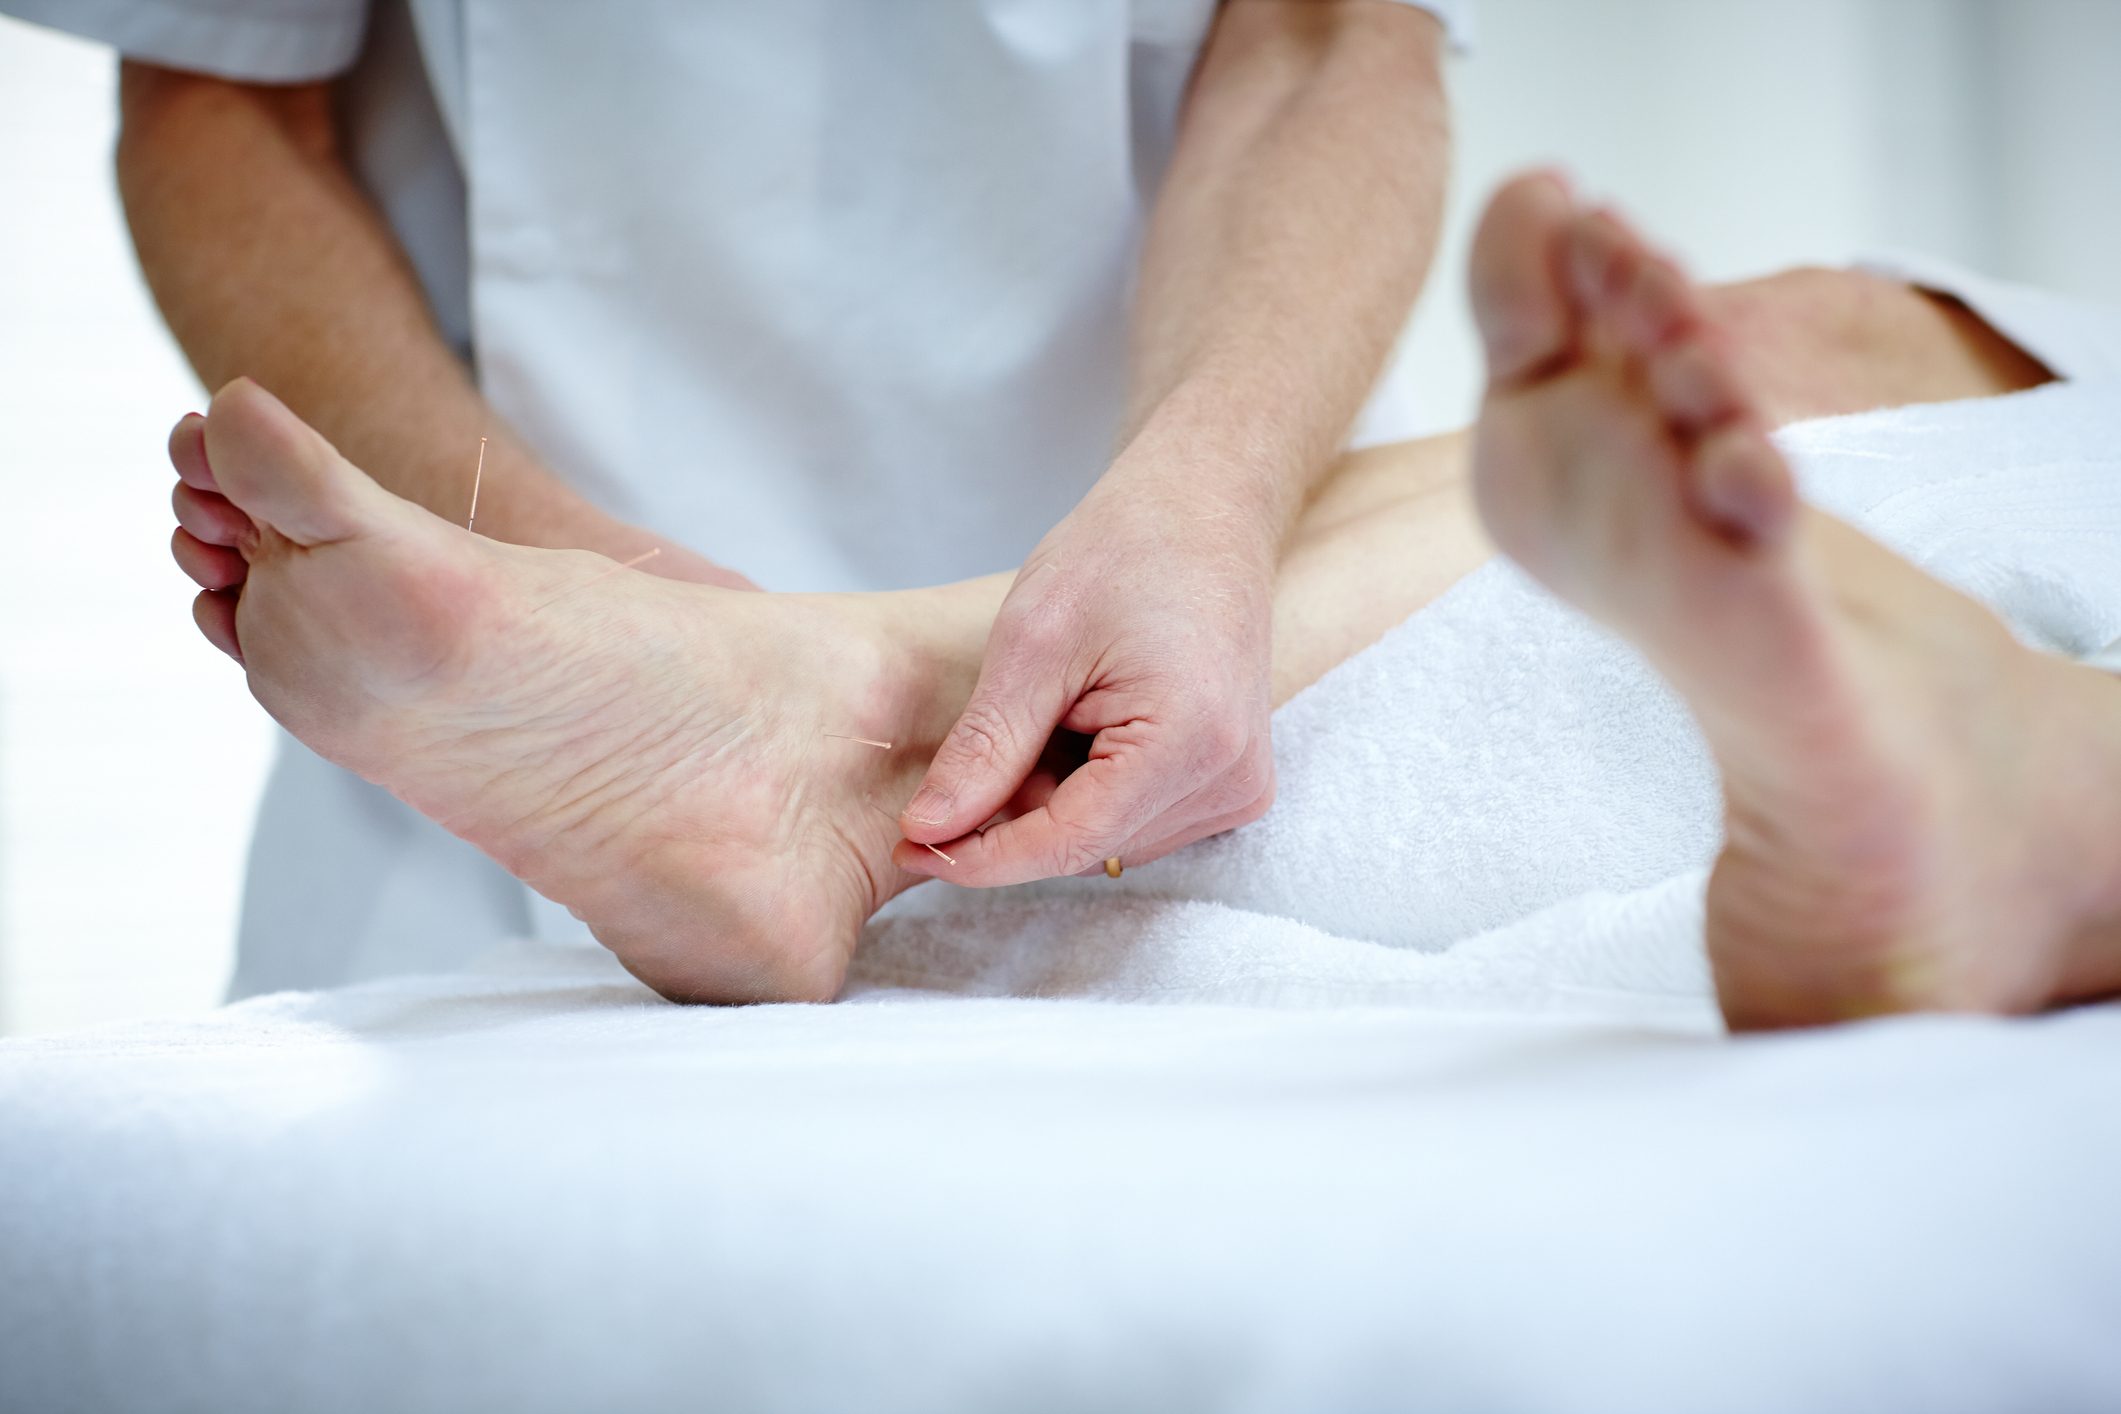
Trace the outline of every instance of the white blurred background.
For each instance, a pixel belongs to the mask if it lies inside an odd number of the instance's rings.
[[[246,831],[270,752],[271,732],[233,668],[194,636],[187,584],[170,563],[166,429],[202,396],[156,319],[132,263],[110,177],[115,65],[102,50],[0,18],[0,505],[9,540],[0,558],[0,1033],[35,1032],[213,1005],[228,975]],[[1706,275],[1722,278],[1893,246],[1925,249],[2004,275],[2121,303],[2121,0],[1476,0],[1477,48],[1452,74],[1460,144],[1445,246],[1395,377],[1410,379],[1432,429],[1464,421],[1476,392],[1477,365],[1457,273],[1480,196],[1511,167],[1557,161],[1630,210]]]

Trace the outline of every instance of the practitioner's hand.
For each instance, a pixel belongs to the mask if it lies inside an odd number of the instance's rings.
[[[1183,478],[1137,476],[1118,465],[1030,555],[995,620],[974,694],[900,819],[908,841],[895,851],[901,866],[963,885],[992,886],[1096,870],[1111,856],[1133,866],[1256,818],[1272,803],[1273,765],[1269,739],[1271,586],[1280,533],[1264,510],[1209,505],[1182,490]],[[1089,736],[1088,761],[1061,780],[1041,760],[1056,729]],[[949,864],[922,846],[935,844],[955,862]],[[1014,817],[972,833],[1004,811]]]

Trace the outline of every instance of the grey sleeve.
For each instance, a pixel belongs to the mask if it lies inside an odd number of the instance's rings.
[[[115,47],[124,56],[167,67],[235,80],[266,83],[311,81],[336,76],[351,66],[361,49],[370,0],[0,0],[0,12]]]

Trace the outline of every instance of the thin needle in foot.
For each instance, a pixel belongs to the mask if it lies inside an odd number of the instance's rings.
[[[949,864],[954,865],[956,860],[934,845],[923,843],[922,847],[927,849]],[[897,825],[897,817],[879,805],[873,800],[865,797],[865,802],[880,813]]]
[[[639,565],[661,553],[661,548],[657,547],[644,552],[625,562],[616,564],[552,597],[532,610],[532,614],[540,612],[552,604],[613,574]]]
[[[880,749],[887,750],[892,748],[893,743],[885,741],[880,741],[863,737],[830,732],[821,733],[825,738],[844,740],[861,744]]]
[[[483,464],[488,438],[481,436],[469,514],[467,518],[467,531],[471,530],[475,521],[476,511],[483,472]]]

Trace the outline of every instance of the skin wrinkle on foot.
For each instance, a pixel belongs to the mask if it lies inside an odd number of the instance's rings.
[[[537,613],[570,594],[587,587],[618,571],[635,567],[660,554],[659,546],[610,568],[546,601],[531,611]],[[483,473],[483,465],[489,438],[482,436],[476,463],[470,506],[466,524],[467,531],[473,530]],[[891,750],[894,743],[849,734],[823,732],[824,738],[849,741],[885,751]],[[954,867],[955,859],[932,844],[923,844],[924,848]],[[867,801],[872,807],[896,822],[896,818],[871,801]]]
[[[635,567],[660,554],[661,548],[657,547],[616,565],[544,602],[532,610],[532,615],[541,612],[559,600],[580,589],[585,588],[618,571]],[[470,505],[466,523],[467,531],[473,531],[483,474],[483,465],[489,438],[482,435],[477,457]]]

